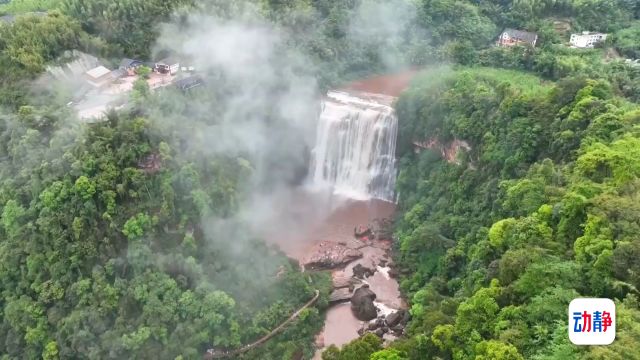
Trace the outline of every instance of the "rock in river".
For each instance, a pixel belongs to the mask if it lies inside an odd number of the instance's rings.
[[[405,316],[406,310],[399,310],[390,314],[386,317],[386,324],[391,328],[392,328],[401,323]]]
[[[349,288],[352,292],[355,287],[361,284],[360,280],[353,278],[344,274],[334,272],[332,276],[333,289],[345,288]]]
[[[376,298],[376,294],[370,290],[368,285],[366,284],[356,290],[351,298],[351,308],[356,318],[363,321],[368,321],[377,318],[377,310],[373,302]]]
[[[330,304],[334,304],[348,301],[351,299],[352,295],[351,291],[347,288],[338,288],[340,289],[336,289],[330,294],[329,301]]]
[[[312,251],[312,255],[305,264],[305,268],[313,270],[328,269],[332,269],[346,264],[363,256],[362,252],[356,249],[352,249],[345,245],[328,241],[323,241],[316,246]]]
[[[361,279],[371,276],[375,273],[375,269],[365,266],[359,263],[353,269],[353,277]]]

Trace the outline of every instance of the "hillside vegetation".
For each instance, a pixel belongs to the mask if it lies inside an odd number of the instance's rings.
[[[624,62],[640,54],[640,3],[634,0],[331,0],[181,1],[139,0],[0,0],[0,31],[0,359],[198,359],[210,348],[234,348],[262,337],[321,289],[321,298],[282,333],[242,359],[310,359],[330,286],[327,274],[304,274],[282,254],[251,235],[236,217],[258,184],[270,190],[258,155],[247,152],[202,152],[228,140],[223,132],[203,133],[224,123],[248,124],[250,108],[225,117],[231,94],[244,86],[269,100],[289,90],[286,77],[310,72],[321,91],[363,76],[416,66],[426,69],[396,103],[400,124],[398,151],[400,162],[396,260],[401,270],[401,288],[410,305],[412,318],[407,336],[383,350],[381,340],[370,335],[324,354],[324,360],[496,359],[637,359],[640,353],[640,231],[640,107],[640,68]],[[116,66],[124,56],[153,61],[163,54],[161,33],[168,21],[180,35],[191,14],[207,14],[234,23],[257,23],[276,30],[284,40],[278,59],[303,59],[300,65],[274,75],[275,82],[232,83],[228,74],[218,73],[201,90],[184,94],[174,89],[156,93],[138,82],[127,106],[97,123],[81,123],[69,106],[69,94],[48,89],[45,67],[61,63],[70,50],[81,50]],[[614,298],[618,307],[618,339],[609,347],[576,347],[567,342],[566,305],[577,296]],[[493,43],[505,26],[535,32],[540,36],[536,47],[498,48]],[[429,140],[446,146],[459,139],[470,146],[449,163],[436,150],[415,151],[413,142]],[[567,45],[570,32],[603,31],[611,35],[594,49],[571,49]],[[284,143],[287,124],[279,107],[264,107],[264,128],[283,129],[272,145]],[[272,166],[288,164],[295,149],[264,150]]]
[[[638,234],[639,164],[637,158],[640,142],[640,107],[614,95],[609,82],[580,77],[564,79],[550,88],[528,82],[539,90],[521,89],[518,77],[511,81],[481,69],[462,69],[450,73],[445,80],[435,84],[425,75],[397,104],[401,125],[401,142],[434,137],[444,143],[461,138],[469,143],[471,151],[459,150],[458,163],[444,162],[437,153],[425,150],[416,155],[411,149],[404,149],[398,187],[403,215],[398,224],[399,260],[406,275],[400,286],[411,297],[412,339],[398,345],[414,358],[432,357],[514,359],[523,357],[541,359],[634,358],[640,350],[638,321],[640,317],[637,298],[640,245]],[[618,300],[619,325],[616,343],[606,348],[584,348],[571,345],[566,336],[566,310],[569,302],[577,296],[614,298]]]
[[[408,338],[395,342],[388,350],[362,345],[359,358],[343,353],[325,353],[325,360],[340,359],[636,359],[640,353],[640,305],[638,301],[640,240],[638,234],[640,175],[640,106],[616,95],[609,82],[581,76],[566,78],[554,84],[533,76],[483,68],[437,68],[424,71],[398,100],[400,172],[398,179],[400,218],[397,225],[397,257],[402,273],[401,289],[410,298],[412,319]],[[608,347],[579,347],[571,344],[567,336],[566,313],[569,302],[576,297],[605,297],[616,299],[618,318],[616,341]],[[443,160],[439,148],[417,151],[412,142],[436,139],[445,146],[456,139],[467,141],[471,150],[460,149],[455,162]]]

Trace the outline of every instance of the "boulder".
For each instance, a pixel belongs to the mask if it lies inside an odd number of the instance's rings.
[[[368,285],[365,284],[356,290],[351,298],[351,308],[354,316],[360,320],[364,321],[368,321],[377,318],[377,310],[373,302],[376,298],[376,294],[370,290]]]
[[[371,290],[368,284],[363,284],[362,286],[355,290],[355,291],[351,299],[352,303],[355,302],[359,302],[363,300],[363,299],[367,299],[372,302],[377,298],[376,294]],[[378,316],[374,317],[375,318]]]
[[[377,310],[372,301],[365,299],[364,301],[356,305],[352,304],[351,308],[356,318],[363,321],[367,321],[375,318],[377,314]]]
[[[393,235],[393,223],[391,219],[374,219],[374,228],[373,230],[378,240],[391,240]]]
[[[391,330],[394,334],[398,335],[402,335],[404,330],[404,327],[401,325],[396,325],[396,326],[391,328]]]
[[[363,256],[362,252],[334,242],[325,241],[320,243],[312,250],[312,254],[308,261],[305,264],[305,268],[313,270],[333,269],[344,265]]]
[[[358,284],[359,286],[362,282],[358,279],[348,276],[342,272],[334,273],[332,280],[334,289],[347,288],[351,289],[352,292]]]
[[[353,267],[353,277],[361,279],[371,276],[375,273],[375,269],[365,266],[360,263],[359,263]]]
[[[347,288],[338,288],[340,289],[336,289],[330,294],[329,298],[329,302],[330,304],[334,304],[348,301],[350,300],[352,296],[352,292]]]
[[[400,322],[400,323],[402,326],[406,326],[410,320],[411,319],[411,315],[409,311],[405,310],[403,310],[403,316]]]
[[[372,236],[373,234],[372,228],[369,226],[367,226],[360,225],[355,228],[354,229],[354,236],[357,238],[362,238]]]
[[[345,288],[350,288],[352,292],[353,291],[355,286],[361,284],[360,280],[349,277],[345,275],[334,275],[332,279],[334,289]]]
[[[406,310],[399,310],[390,314],[386,317],[386,324],[391,328],[392,328],[401,323],[405,315]]]

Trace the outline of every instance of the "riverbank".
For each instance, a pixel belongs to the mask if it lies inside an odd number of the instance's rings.
[[[347,260],[344,264],[336,266],[332,271],[333,284],[334,290],[330,297],[331,307],[327,310],[325,323],[322,332],[317,336],[316,343],[319,350],[314,359],[320,359],[321,351],[331,345],[342,346],[357,338],[367,332],[373,332],[387,340],[392,340],[403,333],[403,327],[398,327],[393,331],[386,325],[385,320],[389,315],[406,309],[406,304],[401,297],[399,285],[394,277],[393,265],[390,252],[392,243],[390,239],[376,237],[380,230],[376,225],[370,238],[358,239],[351,233],[351,237],[343,246],[361,253],[359,258]],[[361,291],[372,298],[367,307],[361,303]],[[310,253],[311,258],[320,252],[326,245],[320,243]],[[350,204],[345,206],[351,209],[359,207],[355,204]],[[373,223],[380,222],[376,218]],[[397,321],[393,326],[400,325]],[[366,212],[360,215],[365,216]]]
[[[290,257],[297,260],[306,270],[326,270],[332,272],[334,291],[332,295],[331,307],[327,310],[323,330],[317,337],[317,347],[322,349],[332,345],[341,346],[359,337],[362,328],[369,328],[369,322],[356,318],[351,307],[350,300],[355,290],[362,285],[368,285],[371,291],[377,295],[373,303],[379,310],[376,315],[385,315],[407,307],[400,295],[399,286],[393,275],[390,250],[392,243],[389,225],[395,211],[395,204],[375,199],[365,200],[354,200],[330,193],[306,188],[299,188],[283,197],[261,228],[269,242],[276,245]],[[358,226],[370,226],[373,233],[356,239],[354,232]],[[290,224],[286,226],[268,227],[268,223],[279,224]]]

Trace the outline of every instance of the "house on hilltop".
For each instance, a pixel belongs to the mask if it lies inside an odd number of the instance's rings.
[[[497,45],[502,47],[523,46],[530,46],[535,47],[539,36],[535,33],[519,30],[508,28],[506,28],[500,35],[497,42]]]
[[[607,39],[607,34],[596,32],[592,32],[584,31],[579,34],[572,34],[570,38],[570,43],[572,47],[581,48],[593,48],[595,44],[603,41]]]

